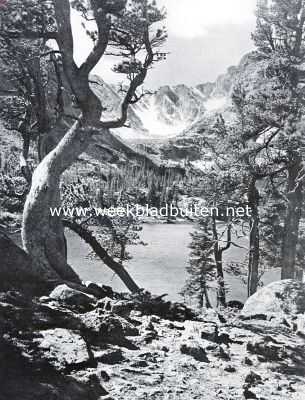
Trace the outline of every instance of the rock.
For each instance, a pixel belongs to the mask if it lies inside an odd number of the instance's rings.
[[[155,339],[158,337],[158,333],[153,324],[150,317],[145,319],[141,327],[142,340],[146,343],[150,343]]]
[[[201,333],[201,338],[204,339],[214,342],[217,342],[218,334],[218,329],[217,325],[210,323],[208,323],[204,325],[204,328],[202,332]]]
[[[33,342],[30,351],[20,343],[11,343],[5,342],[0,337],[0,360],[1,358],[0,371],[1,388],[0,399],[3,400],[7,399],[14,400],[73,400],[96,399],[107,393],[100,383],[98,379],[91,377],[91,372],[86,371],[82,371],[81,377],[73,374],[65,375],[62,371],[58,371],[45,360],[40,360],[40,354],[33,347]],[[5,360],[5,370],[2,372],[3,360]]]
[[[117,301],[112,304],[112,312],[123,317],[129,317],[134,306],[134,303],[130,301],[126,301],[120,300],[122,301]]]
[[[143,292],[133,295],[133,309],[140,312],[144,315],[152,315],[160,317],[167,320],[183,322],[187,320],[191,320],[197,317],[196,313],[185,305],[181,303],[166,301],[162,300],[164,296],[154,296],[147,292],[141,291]]]
[[[181,353],[192,357],[197,361],[202,362],[209,363],[209,360],[205,351],[197,342],[193,341],[188,341],[188,342],[181,344],[180,349]]]
[[[249,388],[245,388],[243,392],[244,398],[247,399],[257,399],[257,398],[256,394],[252,392]]]
[[[251,318],[260,315],[270,318],[271,316],[305,314],[305,284],[301,282],[292,280],[283,280],[281,281],[275,282],[261,289],[247,300],[241,314],[241,318]]]
[[[122,344],[123,341],[125,341],[125,336],[138,336],[139,332],[137,328],[131,323],[119,316],[109,313],[105,314],[103,310],[98,308],[90,312],[84,314],[80,316],[82,322],[91,336],[93,341],[100,341],[115,344]]]
[[[148,332],[143,334],[142,336],[142,340],[147,344],[152,343],[154,339],[155,340],[158,336],[158,335],[157,331],[153,330],[155,331],[148,331]]]
[[[81,315],[80,318],[82,322],[86,328],[86,330],[93,334],[93,335],[98,336],[101,330],[102,324],[104,317],[104,312],[100,309],[96,309],[94,310]]]
[[[141,353],[137,356],[140,358],[144,358],[147,361],[154,363],[157,363],[157,361],[159,354],[156,352],[153,353],[149,352],[144,352],[146,353]]]
[[[109,394],[100,384],[100,377],[97,372],[96,369],[84,369],[86,370],[81,370],[73,373],[73,375],[74,379],[78,381],[80,383],[89,387],[99,387],[99,393],[98,391],[99,396],[106,396]]]
[[[155,331],[155,328],[151,320],[151,318],[150,318],[143,324],[142,329],[146,331]]]
[[[246,383],[252,386],[255,385],[259,384],[257,383],[262,383],[262,377],[258,374],[252,371],[250,371],[250,372],[245,378],[245,383]]]
[[[105,382],[109,382],[110,381],[110,377],[106,371],[102,370],[101,372],[100,370],[100,375],[101,379]]]
[[[206,324],[205,326],[204,324],[204,329],[201,333],[201,338],[218,344],[224,344],[229,347],[229,344],[234,342],[233,341],[230,337],[230,334],[223,328],[220,330],[217,325],[213,324]]]
[[[57,329],[47,330],[39,332],[40,337],[34,340],[41,352],[41,357],[47,360],[58,370],[73,369],[77,369],[92,365],[93,363],[93,358],[88,352],[88,346],[84,339],[78,334],[66,329],[56,328]]]
[[[223,332],[218,332],[217,339],[216,338],[217,343],[222,344],[224,344],[229,347],[229,344],[233,342],[232,341],[228,332],[222,331]]]
[[[140,360],[133,362],[130,366],[133,368],[143,368],[148,367],[148,363],[144,360]]]
[[[84,283],[92,295],[96,297],[98,299],[103,299],[106,297],[111,298],[111,300],[114,296],[114,293],[111,287],[103,285],[101,286],[95,283],[89,282]]]
[[[232,373],[236,372],[236,368],[235,367],[231,365],[227,365],[226,367],[225,365],[224,371],[231,373]]]
[[[106,297],[101,300],[99,300],[97,304],[98,308],[102,309],[103,311],[107,311],[111,312],[113,307],[113,299],[109,297]]]
[[[66,328],[72,330],[83,330],[83,325],[76,315],[69,310],[61,309],[46,304],[42,304],[36,300],[17,292],[9,292],[5,293],[0,293],[0,332],[2,331],[37,331],[55,328]]]
[[[285,358],[287,354],[285,348],[280,344],[275,343],[271,337],[265,336],[267,337],[260,338],[254,341],[247,343],[247,351],[253,354],[256,354],[263,357],[262,361],[277,361]]]
[[[104,364],[113,365],[118,364],[124,361],[125,359],[123,356],[121,349],[108,349],[108,350],[96,352],[94,353],[94,357],[97,361],[102,363]]]
[[[228,352],[224,350],[225,349],[221,346],[218,346],[217,351],[215,353],[216,356],[221,359],[225,361],[229,361],[231,358]]]
[[[124,330],[120,319],[115,316],[111,314],[109,314],[102,317],[97,325],[97,329],[99,337],[103,342],[117,344],[122,344],[125,340]]]
[[[245,357],[244,362],[246,365],[252,366],[253,365],[253,361],[248,357]]]
[[[93,309],[93,305],[98,300],[93,296],[89,295],[78,290],[71,288],[68,285],[65,284],[57,286],[50,294],[49,297],[57,302],[62,303],[71,307],[74,309],[87,310]]]
[[[169,329],[177,330],[180,331],[184,331],[185,329],[185,325],[184,327],[181,323],[181,325],[175,324],[173,322],[169,322],[167,326],[168,326]]]

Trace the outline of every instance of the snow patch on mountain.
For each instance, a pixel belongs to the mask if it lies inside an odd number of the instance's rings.
[[[205,107],[208,112],[214,112],[221,109],[225,107],[228,101],[228,98],[224,96],[221,97],[211,98],[207,100],[204,104]]]
[[[238,67],[230,67],[225,74],[221,75],[215,82],[208,82],[192,87],[182,84],[174,86],[164,86],[159,88],[154,94],[146,96],[137,104],[130,106],[128,113],[128,126],[120,129],[116,129],[114,133],[127,140],[138,139],[168,139],[176,137],[186,132],[193,130],[193,127],[199,124],[205,119],[216,112],[225,112],[229,108],[231,92],[235,76],[238,71]],[[104,82],[96,75],[93,80],[94,81],[93,88],[95,92],[101,100],[103,104],[107,104],[107,108],[103,115],[103,120],[117,118],[120,114],[120,106],[124,94],[114,85],[109,85]]]
[[[179,133],[183,131],[189,124],[177,110],[177,114],[180,114],[178,118],[174,118],[173,115],[167,113],[165,114],[161,111],[158,103],[155,98],[151,98],[148,104],[138,106],[135,111],[139,118],[141,119],[144,129],[148,131],[150,136],[155,137],[162,137],[168,138],[175,137]]]

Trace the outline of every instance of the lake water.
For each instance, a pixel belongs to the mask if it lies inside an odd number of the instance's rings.
[[[125,266],[138,285],[155,294],[168,294],[169,300],[181,301],[182,297],[179,294],[185,282],[187,274],[185,268],[187,264],[189,253],[190,233],[195,228],[190,224],[145,224],[141,233],[141,239],[149,245],[145,246],[139,245],[129,247],[129,251],[134,258],[127,262]],[[89,248],[75,233],[67,232],[68,246],[68,259],[83,280],[93,281],[112,286],[115,290],[122,291],[126,291],[125,287],[117,277],[99,260],[88,258]],[[226,280],[230,288],[228,299],[233,299],[245,301],[247,294],[245,284],[238,278],[230,276],[226,276]],[[224,262],[240,261],[246,258],[246,250],[235,247],[231,247],[224,255]],[[278,272],[273,271],[265,274],[263,283],[267,283],[279,279]],[[247,246],[247,239],[239,239],[238,244],[241,246]]]
[[[186,277],[186,272],[185,267],[188,259],[189,251],[188,246],[190,242],[190,233],[193,228],[191,224],[179,224],[175,225],[167,224],[145,224],[141,233],[141,238],[147,245],[129,246],[128,250],[133,258],[124,264],[126,268],[138,285],[155,294],[163,294],[167,293],[171,299],[182,300],[178,294],[184,284]],[[68,242],[68,259],[71,264],[83,279],[99,282],[107,285],[111,285],[115,290],[121,290],[126,291],[126,289],[119,279],[99,260],[84,258],[84,255],[88,254],[89,248],[86,244],[73,233],[69,232],[67,236]]]

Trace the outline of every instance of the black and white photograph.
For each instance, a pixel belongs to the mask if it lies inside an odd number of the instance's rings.
[[[305,0],[0,0],[0,400],[305,400]]]

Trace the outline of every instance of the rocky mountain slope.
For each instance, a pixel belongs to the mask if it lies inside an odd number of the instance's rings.
[[[197,316],[184,306],[168,302],[144,293],[134,296],[114,294],[110,288],[90,284],[81,291],[70,288],[66,285],[57,286],[48,296],[33,298],[14,291],[0,293],[0,400],[85,400],[143,400],[147,399],[164,400],[242,400],[246,399],[273,400],[304,400],[305,378],[304,284],[291,281],[282,281],[263,289],[259,295],[260,301],[259,316],[254,306],[256,298],[250,298],[243,311],[231,310],[221,315],[213,310],[205,310]],[[280,307],[274,307],[275,298],[281,298]],[[90,289],[91,294],[85,293]]]
[[[219,76],[215,82],[211,82],[200,84],[194,87],[189,87],[183,84],[175,86],[165,86],[161,87],[153,94],[146,96],[138,103],[130,107],[129,116],[129,128],[123,128],[115,131],[122,137],[129,140],[138,139],[165,139],[177,136],[182,133],[189,130],[193,126],[214,113],[218,111],[225,112],[230,105],[230,96],[233,84],[238,74],[240,67],[230,67],[225,74]],[[114,117],[119,114],[119,108],[123,93],[114,85],[109,85],[101,80],[97,75],[92,78],[92,86],[104,104],[108,104],[104,114],[104,118]]]
[[[230,119],[231,112],[231,94],[234,83],[245,66],[247,57],[245,56],[238,67],[231,67],[214,82],[203,83],[193,87],[182,84],[175,86],[163,86],[153,94],[146,96],[138,103],[130,107],[127,126],[114,131],[115,134],[128,141],[136,143],[155,144],[159,147],[160,143],[169,143],[169,152],[164,151],[163,155],[165,159],[181,160],[187,157],[192,160],[196,160],[200,158],[198,154],[196,134],[209,124],[216,112],[220,112]],[[98,76],[91,76],[91,86],[100,98],[105,108],[103,119],[115,118],[120,115],[120,105],[124,94],[120,91],[118,86],[106,83]],[[89,152],[94,158],[100,159],[98,138],[95,144],[91,147]],[[5,89],[4,83],[0,83],[0,92]],[[72,111],[69,102],[67,102],[70,115]],[[52,88],[57,86],[52,83]]]

